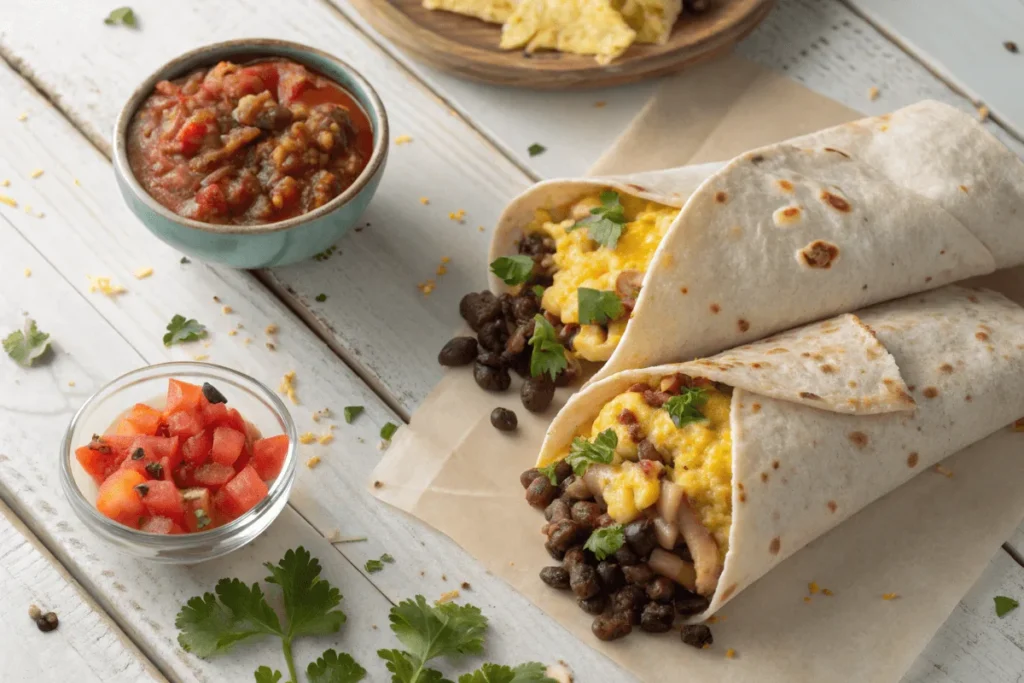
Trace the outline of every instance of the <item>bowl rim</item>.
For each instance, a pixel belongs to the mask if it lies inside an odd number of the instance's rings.
[[[297,428],[289,410],[279,396],[263,383],[250,375],[219,364],[194,361],[170,361],[142,366],[120,375],[106,383],[90,395],[73,415],[66,428],[60,446],[60,478],[64,492],[72,507],[79,515],[86,514],[90,522],[100,526],[104,533],[125,540],[155,547],[165,546],[169,549],[177,549],[203,543],[215,543],[228,539],[250,527],[263,517],[266,512],[273,509],[278,500],[289,493],[297,471]],[[133,378],[144,382],[146,373],[182,369],[182,374],[201,373],[203,369],[224,373],[248,384],[258,391],[285,425],[285,433],[289,438],[288,454],[281,472],[269,487],[267,495],[249,510],[226,524],[208,530],[179,534],[161,534],[134,529],[107,517],[98,511],[94,502],[89,501],[80,488],[72,470],[72,461],[76,445],[72,441],[75,430],[87,409],[104,393],[120,385],[131,386]]]
[[[118,113],[113,132],[113,159],[115,171],[137,199],[162,217],[181,226],[205,232],[228,235],[247,234],[268,234],[287,230],[316,220],[347,204],[361,193],[382,168],[388,154],[389,132],[388,119],[383,103],[376,91],[365,77],[348,63],[325,51],[300,43],[270,38],[246,38],[213,43],[190,50],[168,61],[153,72],[136,88]],[[372,153],[366,166],[352,184],[329,202],[311,211],[282,221],[253,225],[216,224],[206,223],[178,215],[155,200],[142,186],[132,171],[127,154],[127,135],[130,124],[136,112],[160,81],[179,77],[198,68],[209,66],[243,48],[255,48],[266,57],[279,57],[293,60],[332,80],[322,69],[303,60],[304,56],[314,55],[326,60],[345,73],[361,87],[366,99],[353,92],[352,96],[368,113],[377,129]],[[281,48],[289,48],[301,54],[286,54]]]

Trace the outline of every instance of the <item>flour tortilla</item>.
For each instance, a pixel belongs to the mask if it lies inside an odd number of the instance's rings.
[[[998,293],[951,286],[831,319],[702,360],[622,372],[588,385],[568,402],[549,428],[537,463],[548,463],[564,450],[581,425],[589,425],[603,405],[636,382],[653,381],[680,372],[734,386],[731,407],[733,487],[733,518],[723,572],[708,610],[694,619],[701,622],[780,562],[878,498],[947,457],[1024,415],[1024,310]]]
[[[593,381],[621,370],[683,360],[712,353],[804,323],[1024,262],[1024,164],[968,115],[941,103],[925,101],[883,116],[865,119],[748,152],[725,164],[710,164],[610,178],[555,180],[540,183],[513,201],[502,215],[491,245],[490,260],[511,252],[537,208],[564,207],[587,192],[604,186],[682,209],[655,254],[622,341]],[[491,288],[498,293],[508,288],[492,275]]]

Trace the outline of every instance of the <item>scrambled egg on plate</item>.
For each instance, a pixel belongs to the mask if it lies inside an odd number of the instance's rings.
[[[516,3],[512,0],[423,0],[423,7],[432,10],[442,10],[474,17],[490,23],[504,24],[513,14]]]

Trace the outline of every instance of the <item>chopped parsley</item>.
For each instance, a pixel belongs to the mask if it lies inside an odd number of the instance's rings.
[[[577,222],[568,229],[571,231],[583,227],[587,228],[591,239],[610,249],[614,250],[626,224],[624,208],[620,202],[618,192],[608,190],[600,194],[601,206],[590,209],[591,215]]]
[[[394,563],[394,558],[386,552],[380,558],[375,560],[373,559],[367,560],[364,566],[365,570],[369,573],[375,573],[383,570],[385,563],[389,564]]]
[[[542,299],[545,289],[542,285],[536,285],[532,287],[532,291],[537,298]]]
[[[204,325],[193,319],[187,319],[177,313],[167,326],[167,332],[163,337],[163,342],[165,346],[170,346],[174,344],[200,340],[207,336],[207,331]]]
[[[593,552],[597,559],[600,561],[613,554],[621,548],[624,544],[624,530],[622,524],[614,524],[609,526],[597,529],[593,531],[585,543],[584,548]]]
[[[192,263],[191,262],[191,261],[188,257],[184,256],[182,256],[180,260],[180,264],[184,265]]]
[[[323,293],[319,293],[315,298],[316,301],[321,303],[326,301],[327,299],[327,295]]]
[[[16,330],[3,339],[2,345],[5,352],[16,362],[23,367],[30,367],[47,352],[50,347],[50,335],[39,331],[34,320],[26,317],[22,330]]]
[[[996,615],[1001,618],[1011,611],[1019,607],[1019,603],[1017,600],[1004,596],[996,596],[994,599]]]
[[[557,477],[555,471],[558,461],[556,461],[546,466],[537,468],[539,473],[547,478],[554,487],[558,485]]]
[[[530,157],[534,157],[544,153],[547,148],[539,143],[532,143],[528,148],[528,152]]]
[[[515,256],[500,257],[490,264],[491,271],[502,280],[506,284],[512,286],[523,284],[529,278],[534,266],[534,260],[529,255],[513,255]]]
[[[137,20],[131,7],[121,7],[111,11],[108,16],[104,19],[104,23],[110,25],[115,25],[119,24],[133,28],[137,26]]]
[[[344,419],[347,424],[352,424],[356,417],[366,410],[363,406],[354,405],[352,406],[345,406],[343,409],[343,413]]]
[[[599,433],[592,443],[581,437],[574,437],[570,447],[570,453],[565,459],[573,468],[574,473],[578,476],[582,476],[592,464],[612,464],[615,454],[615,450],[618,444],[618,438],[614,430],[610,428]]]
[[[381,438],[386,441],[390,441],[393,436],[398,429],[398,425],[395,424],[389,421],[381,428],[380,433]]]
[[[703,406],[708,400],[708,392],[704,389],[689,387],[683,387],[679,395],[671,397],[662,407],[667,411],[677,428],[681,428],[687,424],[706,420],[704,414],[700,412],[699,407]]]
[[[578,315],[580,324],[590,324],[603,325],[622,316],[624,309],[621,299],[612,291],[603,291],[581,287],[578,290]]]
[[[548,374],[552,380],[555,380],[559,373],[568,367],[568,362],[565,355],[565,349],[558,340],[553,326],[543,316],[538,313],[535,317],[535,327],[534,332],[529,341],[532,348],[530,363],[530,374],[535,377]]]

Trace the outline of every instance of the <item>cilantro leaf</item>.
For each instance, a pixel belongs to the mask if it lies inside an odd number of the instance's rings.
[[[390,612],[391,629],[406,648],[412,660],[420,666],[437,657],[481,653],[483,648],[483,637],[488,621],[476,606],[451,603],[429,605],[422,595],[417,595],[414,600],[406,600],[393,607]]]
[[[614,524],[594,530],[585,543],[584,548],[592,551],[599,561],[616,552],[624,545],[624,530],[622,524]]]
[[[347,424],[352,424],[355,418],[362,413],[366,409],[362,406],[345,406],[343,410],[344,419]]]
[[[557,476],[555,472],[555,469],[559,462],[557,461],[545,466],[537,468],[539,473],[547,478],[553,486],[558,486]]]
[[[1019,603],[1017,600],[1004,596],[996,596],[994,599],[996,615],[1001,618],[1011,611],[1019,607]]]
[[[612,291],[601,291],[593,289],[580,287],[578,291],[578,315],[580,324],[592,324],[603,325],[622,316],[624,309],[621,299]]]
[[[530,276],[534,267],[534,260],[529,255],[513,255],[515,256],[500,257],[490,264],[491,271],[508,285],[513,286],[524,283]]]
[[[389,421],[381,428],[380,433],[381,438],[386,441],[390,441],[398,429],[398,425],[395,424]]]
[[[289,623],[287,632],[281,635],[289,639],[304,635],[324,635],[336,633],[347,618],[342,611],[334,609],[340,604],[342,596],[339,590],[320,578],[321,567],[317,559],[312,557],[302,546],[287,552],[278,565],[264,562],[264,567],[272,574],[264,580],[278,585],[282,591],[286,614]]]
[[[370,559],[365,563],[364,568],[368,573],[373,573],[378,572],[384,569],[384,564],[386,563],[390,564],[395,562],[394,558],[389,553],[384,553],[378,560]]]
[[[207,336],[207,331],[204,325],[200,324],[194,319],[187,319],[180,315],[176,314],[167,326],[167,333],[163,337],[163,342],[165,346],[170,346],[174,344],[199,340]]]
[[[363,679],[367,671],[361,666],[347,653],[338,653],[333,649],[328,649],[314,662],[309,664],[306,672],[309,683],[355,683]]]
[[[618,444],[618,438],[615,431],[610,428],[599,433],[592,443],[581,437],[574,437],[570,447],[570,452],[565,460],[573,467],[574,473],[578,476],[582,476],[591,465],[596,463],[605,464],[612,464],[615,454],[615,450]]]
[[[386,662],[386,667],[392,674],[392,683],[453,683],[449,680],[444,678],[441,673],[433,669],[425,668],[422,663],[417,664],[409,653],[395,649],[382,649],[377,651],[377,655]]]
[[[210,593],[191,598],[178,614],[174,623],[180,632],[178,638],[179,644],[186,650],[202,658],[225,652],[238,642],[259,635],[283,635],[278,617],[266,601],[258,583],[248,586],[237,579],[221,579],[215,587],[216,595]]]
[[[533,157],[541,154],[546,151],[546,147],[538,143],[532,143],[528,148],[529,157]]]
[[[562,344],[558,342],[554,328],[542,315],[538,314],[535,317],[535,330],[528,343],[533,347],[531,354],[530,367],[531,376],[539,376],[547,373],[554,381],[559,373],[567,368],[568,364]]]
[[[318,302],[325,302],[327,299],[327,295],[323,293],[319,293],[314,299]]]
[[[110,25],[121,24],[130,27],[136,27],[137,23],[133,10],[129,7],[121,7],[111,11],[108,16],[104,19],[104,23]]]
[[[23,367],[31,367],[37,360],[43,356],[50,347],[49,334],[39,331],[34,320],[26,317],[22,330],[17,330],[8,335],[2,342],[4,351],[16,362]]]
[[[663,408],[667,411],[677,428],[681,428],[687,424],[706,420],[705,416],[700,412],[699,407],[703,406],[708,400],[708,392],[703,389],[690,387],[682,389],[680,394],[672,397],[663,404]]]
[[[281,671],[273,670],[266,666],[260,666],[254,673],[256,683],[278,683],[282,677]]]
[[[544,286],[538,285],[532,286],[532,291],[537,298],[540,299],[542,298],[545,290]]]
[[[609,190],[600,194],[601,206],[590,209],[591,215],[577,222],[568,229],[571,231],[583,227],[587,228],[591,239],[610,249],[615,249],[624,229],[626,221],[624,210],[617,192]]]
[[[530,662],[513,668],[508,666],[488,663],[483,664],[477,671],[459,676],[458,683],[555,683],[554,679],[546,676],[546,667],[542,664],[535,662]]]
[[[191,262],[191,260],[187,257],[186,256],[182,256],[180,260],[180,264],[184,265],[192,263]],[[261,668],[265,668],[267,667],[263,667]]]

